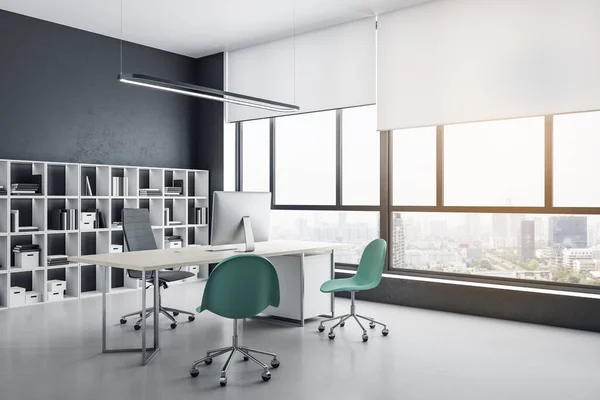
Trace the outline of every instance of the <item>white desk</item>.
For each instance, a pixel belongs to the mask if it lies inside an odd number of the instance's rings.
[[[324,294],[319,291],[320,285],[325,281],[334,277],[334,253],[336,249],[345,248],[346,244],[294,241],[274,240],[266,242],[258,242],[253,253],[269,258],[277,271],[280,284],[280,304],[278,308],[269,307],[264,313],[274,316],[291,320],[303,325],[305,319],[330,314],[333,318],[334,308],[334,294]],[[106,341],[106,300],[110,279],[108,267],[137,270],[142,272],[142,281],[152,276],[152,271],[167,268],[174,268],[192,265],[217,263],[237,253],[233,250],[214,252],[209,250],[211,246],[196,246],[177,249],[169,249],[69,257],[69,261],[99,266],[105,270],[101,272],[102,304],[102,353],[125,352],[142,352],[142,365],[147,365],[160,349],[159,343],[158,274],[154,274],[154,347],[146,348],[146,320],[142,319],[141,327],[142,337],[142,347],[138,349],[108,349]],[[146,309],[146,285],[142,285],[142,310]]]

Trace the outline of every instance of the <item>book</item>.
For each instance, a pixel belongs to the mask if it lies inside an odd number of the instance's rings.
[[[89,196],[93,196],[93,194],[90,182],[88,176],[85,177],[86,183],[86,195]]]
[[[19,210],[11,210],[11,232],[19,232]]]

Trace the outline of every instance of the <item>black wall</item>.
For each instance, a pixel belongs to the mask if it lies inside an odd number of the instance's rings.
[[[554,326],[600,332],[600,319],[594,317],[600,314],[600,301],[594,298],[590,298],[531,292],[452,284],[384,277],[378,287],[372,290],[356,293],[357,299],[458,313]],[[338,272],[335,278],[349,278],[351,274]],[[341,292],[339,297],[349,297],[347,292]]]
[[[196,163],[193,168],[202,169],[210,170],[210,191],[223,190],[224,139],[224,105],[219,102],[199,99],[196,116],[196,124],[197,134],[195,138],[194,149],[197,155]],[[224,90],[224,78],[225,62],[224,53],[220,53],[196,60],[195,79],[197,84],[217,89]]]
[[[190,168],[199,166],[214,167],[211,163],[198,164],[196,151],[203,139],[197,135],[206,135],[211,137],[207,145],[213,145],[211,132],[194,118],[198,101],[192,98],[118,83],[116,79],[120,69],[119,41],[114,39],[0,10],[0,158],[14,159]],[[140,73],[189,82],[195,82],[197,60],[134,44],[124,43],[123,71]],[[221,108],[221,129],[216,133],[222,137],[222,105],[218,104],[212,108]],[[220,173],[216,170],[211,178],[218,178]]]

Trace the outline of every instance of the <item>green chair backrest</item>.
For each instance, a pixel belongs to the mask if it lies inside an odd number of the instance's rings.
[[[220,316],[228,318],[247,318],[255,316],[263,311],[270,305],[275,307],[279,307],[280,296],[278,276],[271,262],[262,256],[251,254],[239,254],[231,257],[219,263],[212,272],[205,287],[201,306],[197,308],[198,312],[208,310]]]
[[[387,245],[385,239],[375,239],[367,245],[361,257],[357,272],[353,278],[356,283],[362,285],[366,285],[370,289],[377,287],[380,283],[384,266]]]

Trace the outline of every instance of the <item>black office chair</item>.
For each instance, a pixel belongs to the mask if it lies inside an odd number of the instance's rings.
[[[129,251],[157,250],[157,246],[151,226],[148,209],[129,209],[127,208],[122,210],[122,221],[125,244]],[[147,280],[146,284],[153,285],[154,273],[158,273],[161,289],[169,288],[167,283],[182,280],[194,276],[192,272],[169,270],[161,270],[146,274]],[[167,317],[172,322],[170,326],[173,330],[177,327],[177,321],[175,317],[180,314],[186,314],[190,322],[195,319],[194,313],[172,308],[163,307],[160,298],[160,288],[159,291],[159,307],[160,313]],[[147,308],[146,310],[142,310],[121,316],[120,324],[127,323],[127,317],[138,315],[141,317],[134,326],[135,331],[141,329],[142,318],[148,318],[154,312],[154,308]],[[133,279],[142,280],[142,275],[141,271],[127,270],[128,276]]]

